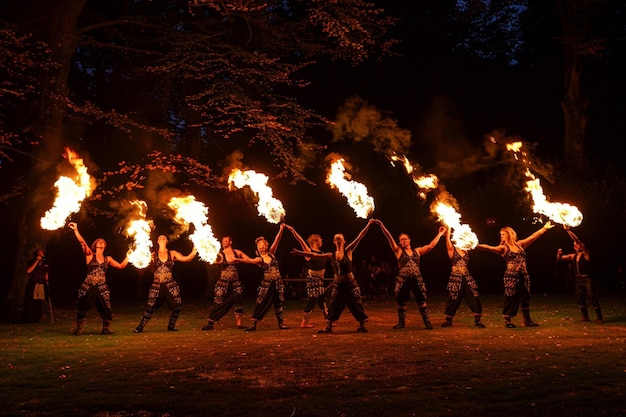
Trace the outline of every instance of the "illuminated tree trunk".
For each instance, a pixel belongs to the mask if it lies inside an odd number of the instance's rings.
[[[51,13],[48,41],[51,58],[57,65],[42,75],[44,80],[40,98],[35,133],[38,144],[35,148],[28,180],[28,188],[25,192],[27,200],[19,222],[16,265],[5,301],[3,315],[7,319],[12,320],[17,319],[24,295],[26,280],[26,264],[34,248],[44,248],[48,240],[48,234],[40,228],[39,220],[46,208],[43,203],[48,201],[56,174],[56,162],[64,150],[63,125],[68,91],[67,82],[71,68],[71,61],[80,39],[77,29],[77,20],[87,0],[61,0]]]
[[[564,115],[564,158],[575,167],[582,170],[586,166],[585,145],[586,131],[588,116],[587,110],[589,101],[583,92],[580,79],[581,75],[581,70],[579,65],[575,64],[568,64],[565,69],[565,79],[564,98],[561,104]]]

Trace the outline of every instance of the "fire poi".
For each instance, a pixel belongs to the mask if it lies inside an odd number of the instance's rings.
[[[41,228],[48,230],[56,230],[64,226],[70,215],[79,211],[83,200],[91,195],[94,187],[90,176],[79,155],[70,148],[66,148],[63,157],[74,167],[76,174],[71,178],[67,176],[60,176],[58,180],[54,184],[57,189],[57,194],[53,205],[40,220]]]
[[[208,208],[201,202],[196,200],[193,194],[185,197],[173,197],[167,205],[174,210],[176,214],[174,219],[177,223],[194,224],[195,230],[189,237],[194,244],[200,258],[205,261],[211,263],[215,262],[219,253],[220,248],[220,244],[213,234],[212,228],[207,222]]]
[[[228,178],[229,188],[235,187],[239,189],[248,186],[254,193],[258,199],[257,207],[258,213],[266,218],[270,222],[275,224],[280,223],[286,214],[281,201],[273,197],[273,190],[266,184],[269,178],[264,174],[258,173],[253,170],[242,171],[238,169],[234,169],[230,174]]]
[[[152,221],[146,219],[147,205],[144,201],[137,200],[129,202],[137,209],[136,218],[130,220],[125,234],[133,239],[128,256],[129,262],[139,269],[145,268],[150,264],[151,256],[152,242],[150,238],[150,233],[153,227]]]
[[[375,207],[373,198],[369,196],[367,188],[364,184],[351,180],[350,174],[346,172],[345,164],[344,158],[339,158],[331,164],[331,168],[327,176],[326,181],[333,188],[338,189],[341,194],[345,196],[350,206],[355,212],[358,217],[366,219],[372,213]]]

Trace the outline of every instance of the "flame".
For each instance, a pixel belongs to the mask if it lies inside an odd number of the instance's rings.
[[[286,214],[281,201],[273,197],[273,193],[271,188],[267,186],[268,176],[256,172],[252,170],[242,171],[238,169],[234,169],[230,174],[228,179],[229,187],[233,186],[239,189],[248,185],[258,198],[257,208],[259,215],[263,216],[270,222],[275,224],[280,223]]]
[[[525,175],[528,179],[526,183],[525,191],[529,192],[533,201],[533,212],[544,215],[554,222],[559,224],[563,224],[571,227],[575,227],[581,224],[583,216],[577,207],[566,203],[554,202],[550,202],[545,195],[539,179],[528,169],[529,162],[525,159],[526,155],[522,148],[522,142],[516,142],[511,144],[506,144],[507,150],[515,152],[515,156],[519,161],[518,154],[522,155],[522,161],[526,166]]]
[[[355,212],[358,218],[367,218],[370,213],[374,210],[374,202],[372,197],[368,195],[368,191],[365,185],[351,180],[349,174],[345,172],[344,159],[340,158],[331,164],[331,168],[327,176],[326,182],[332,186],[330,187],[336,188],[346,197],[348,203]]]
[[[91,195],[93,188],[91,178],[87,171],[82,159],[70,148],[65,148],[66,153],[62,156],[75,168],[76,174],[74,178],[70,178],[66,176],[60,176],[58,180],[54,184],[57,189],[57,194],[52,208],[50,208],[40,220],[41,228],[48,230],[56,230],[64,226],[67,219],[71,214],[79,211],[83,200]]]
[[[454,207],[442,201],[438,201],[433,208],[433,212],[437,215],[439,220],[452,229],[452,233],[451,240],[456,247],[465,250],[470,250],[475,248],[478,244],[478,238],[469,225],[461,223],[461,216]]]
[[[176,212],[174,220],[180,223],[190,223],[194,225],[195,229],[194,233],[189,236],[198,252],[200,259],[210,263],[215,262],[220,249],[220,243],[214,236],[211,227],[207,223],[207,217],[208,209],[201,201],[196,201],[194,195],[190,195],[185,197],[173,197],[167,205]]]
[[[401,161],[404,167],[407,174],[410,175],[413,181],[419,189],[418,195],[423,199],[425,199],[429,191],[436,189],[439,185],[439,180],[437,176],[433,174],[428,174],[419,176],[413,172],[418,170],[410,162],[406,156],[402,155],[395,155],[395,154],[391,156],[392,163],[395,167],[394,161]]]
[[[134,242],[130,245],[129,262],[139,269],[145,268],[150,264],[151,258],[151,254],[152,242],[150,238],[150,234],[153,227],[152,221],[146,219],[147,205],[144,201],[137,200],[129,202],[138,209],[137,218],[131,220],[126,230],[126,236],[134,238]]]

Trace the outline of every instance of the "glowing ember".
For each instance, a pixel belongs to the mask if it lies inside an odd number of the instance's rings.
[[[340,158],[331,164],[331,168],[327,176],[326,182],[334,188],[338,189],[340,193],[344,195],[348,201],[348,203],[355,212],[358,218],[367,218],[369,214],[373,212],[374,208],[374,202],[372,197],[368,195],[368,190],[363,184],[350,180],[350,175],[345,172],[344,159]]]
[[[406,171],[411,177],[413,181],[417,186],[420,190],[418,194],[421,198],[425,199],[428,191],[429,192],[435,189],[439,186],[439,180],[437,176],[433,174],[428,174],[420,176],[413,172],[418,170],[412,165],[406,156],[391,155],[392,165],[394,165],[393,161],[401,161]]]
[[[416,185],[422,190],[435,189],[438,187],[439,183],[438,177],[432,173],[427,175],[421,176],[413,179]]]
[[[407,173],[407,174],[411,174],[413,172],[414,168],[406,156],[402,155],[403,156],[395,155],[395,154],[391,156],[392,164],[392,165],[396,166],[392,163],[395,161],[401,161]]]
[[[235,187],[239,189],[248,186],[255,194],[259,200],[257,204],[258,213],[266,218],[270,222],[275,224],[280,223],[286,214],[281,201],[273,197],[272,189],[267,184],[268,178],[265,174],[258,173],[252,170],[242,171],[238,169],[234,169],[230,174],[228,179],[229,187]]]
[[[134,239],[130,247],[130,252],[128,256],[129,262],[139,269],[145,268],[150,264],[151,258],[151,254],[152,242],[150,238],[150,233],[153,227],[152,221],[146,220],[147,205],[144,201],[136,200],[129,203],[137,208],[137,218],[130,220],[129,224],[126,230],[126,235]]]
[[[78,212],[84,199],[90,196],[93,189],[91,178],[88,173],[82,159],[70,148],[66,148],[66,153],[63,155],[74,168],[77,173],[73,179],[62,175],[54,184],[57,189],[57,195],[52,208],[45,213],[40,222],[42,228],[48,230],[56,230],[64,226],[67,219],[72,213]]]
[[[525,176],[528,178],[525,190],[530,193],[533,203],[533,212],[547,217],[555,223],[567,225],[571,227],[575,227],[581,224],[583,216],[577,207],[566,203],[550,202],[545,195],[542,187],[538,178],[532,173],[528,167],[529,163],[523,158],[522,160],[526,166]],[[524,158],[526,155],[522,148],[522,142],[515,142],[506,146],[507,150],[515,152],[515,157],[519,160],[517,156],[520,153]]]
[[[212,264],[216,259],[220,249],[220,243],[214,236],[211,227],[207,223],[207,217],[208,209],[202,202],[196,201],[194,196],[190,195],[185,197],[173,197],[167,205],[176,212],[174,220],[180,223],[190,223],[194,225],[195,229],[194,233],[189,236],[198,252],[199,258]]]
[[[475,233],[471,229],[469,225],[461,223],[461,216],[452,206],[441,201],[437,201],[432,210],[445,225],[451,228],[452,232],[451,240],[456,247],[465,250],[470,250],[475,248],[478,244],[478,239]]]

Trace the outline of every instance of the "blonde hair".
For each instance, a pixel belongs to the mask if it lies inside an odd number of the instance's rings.
[[[514,245],[515,245],[518,239],[517,238],[517,234],[514,229],[511,229],[513,228],[506,226],[508,227],[503,227],[500,232],[506,232],[507,236],[508,234],[508,239],[504,237],[501,241],[501,244]]]

